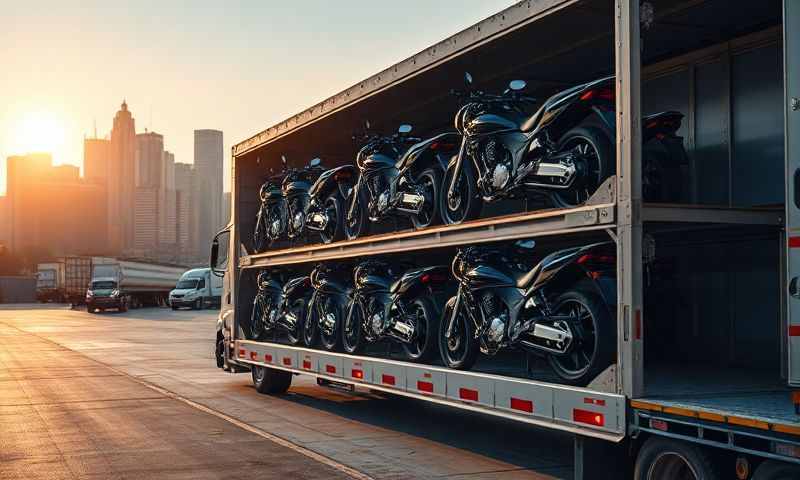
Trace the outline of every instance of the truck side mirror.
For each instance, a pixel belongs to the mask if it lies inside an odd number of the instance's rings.
[[[212,272],[219,277],[223,277],[227,268],[228,260],[228,248],[230,231],[228,228],[217,233],[211,243],[211,248],[209,266]],[[220,256],[220,244],[223,244],[222,254],[224,255]]]

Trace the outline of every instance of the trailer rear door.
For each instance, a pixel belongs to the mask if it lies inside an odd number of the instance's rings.
[[[787,309],[788,317],[789,385],[800,386],[800,1],[785,0],[783,13],[785,113],[786,141],[786,168],[787,190],[786,210],[787,246],[787,274],[789,295]]]

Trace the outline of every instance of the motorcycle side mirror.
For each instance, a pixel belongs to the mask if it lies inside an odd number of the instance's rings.
[[[286,158],[285,155],[281,155],[281,161],[284,166],[288,163]]]
[[[464,77],[465,83],[467,86],[471,86],[473,82],[473,78],[469,72],[465,72]]]
[[[522,90],[526,87],[527,83],[523,80],[514,80],[509,83],[509,89],[513,91],[518,91]]]
[[[531,239],[532,240],[522,240],[515,242],[515,246],[518,248],[527,250],[531,250],[535,248],[536,243],[535,241]]]
[[[311,160],[309,164],[312,167],[316,167],[320,165],[321,163],[321,159],[319,158],[315,158]]]
[[[412,126],[407,124],[401,124],[398,129],[398,133],[403,134],[407,134],[411,132],[412,130]]]

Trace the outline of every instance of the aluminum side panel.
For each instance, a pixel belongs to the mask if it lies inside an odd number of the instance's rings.
[[[786,148],[786,204],[787,260],[786,289],[791,293],[787,296],[788,342],[788,362],[789,384],[793,386],[800,386],[800,2],[793,0],[785,0],[783,9],[784,69]]]

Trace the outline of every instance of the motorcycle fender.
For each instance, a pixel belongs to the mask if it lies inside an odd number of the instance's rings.
[[[538,290],[555,278],[563,269],[575,263],[576,260],[589,251],[600,246],[606,245],[610,242],[602,242],[593,244],[557,251],[546,256],[539,264],[539,272],[524,295],[529,298],[536,290]]]
[[[291,302],[300,297],[310,297],[312,292],[310,285],[307,281],[308,277],[300,277],[291,280],[284,286],[283,293],[284,298],[286,298],[287,302]]]
[[[401,290],[397,292],[397,297],[404,297],[409,299],[428,295],[428,284],[422,280],[427,275],[433,275],[447,277],[449,276],[449,267],[445,266],[432,266],[404,273],[401,279]]]

